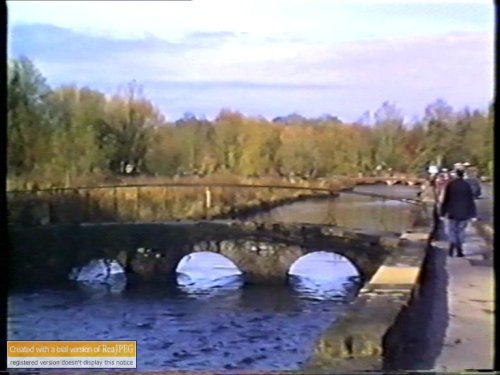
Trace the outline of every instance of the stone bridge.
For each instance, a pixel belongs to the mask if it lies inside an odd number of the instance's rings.
[[[112,224],[100,225],[88,224],[49,226],[30,228],[9,228],[11,242],[12,278],[19,281],[38,280],[61,280],[66,278],[72,268],[83,266],[93,259],[105,258],[119,260],[132,280],[167,280],[175,276],[177,266],[183,257],[194,252],[207,251],[221,254],[233,262],[243,274],[247,283],[262,284],[286,284],[289,269],[296,260],[309,253],[316,251],[334,252],[349,259],[359,272],[363,280],[369,280],[387,256],[397,250],[400,242],[398,233],[372,233],[361,230],[352,230],[326,225],[300,224],[269,224],[240,221],[203,222],[190,222],[143,224]]]
[[[146,224],[105,224],[54,225],[26,228],[9,228],[10,252],[10,278],[14,287],[23,283],[65,280],[73,267],[84,266],[94,259],[116,259],[124,266],[129,280],[163,282],[175,278],[177,266],[183,257],[194,252],[209,251],[221,254],[229,259],[242,271],[247,283],[271,284],[285,283],[291,265],[300,257],[314,251],[329,251],[346,256],[359,271],[364,285],[356,299],[348,307],[345,313],[325,330],[315,344],[312,354],[302,368],[304,372],[322,373],[393,369],[393,364],[401,354],[401,344],[405,339],[406,322],[418,311],[421,298],[420,285],[429,267],[428,260],[435,251],[428,251],[430,223],[426,217],[419,217],[410,231],[401,235],[397,233],[371,233],[367,231],[341,228],[329,225],[260,223],[241,221],[211,221]],[[136,251],[142,247],[149,250]]]

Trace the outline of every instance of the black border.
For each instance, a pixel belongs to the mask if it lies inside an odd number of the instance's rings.
[[[0,78],[2,93],[0,101],[0,111],[3,116],[3,122],[0,126],[1,135],[0,138],[0,154],[3,160],[1,167],[4,178],[1,180],[3,192],[1,196],[0,207],[3,234],[0,238],[8,245],[7,218],[5,214],[6,210],[6,158],[7,136],[7,110],[6,106],[7,100],[6,91],[7,73],[7,31],[8,27],[7,12],[7,5],[5,1],[0,6],[0,17],[2,22],[0,22],[1,32],[1,41],[4,47],[1,51],[3,57],[2,61],[4,65],[0,72]],[[6,371],[7,360],[6,356],[7,350],[7,334],[6,330],[8,279],[8,266],[10,246],[0,246],[2,253],[0,253],[0,372]],[[495,87],[494,97],[492,103],[496,112],[498,108],[497,103],[498,82],[497,73],[498,69],[499,13],[499,9],[498,2],[494,0],[493,4],[495,8],[495,25],[494,36],[495,46],[494,61],[495,71],[494,75]],[[493,190],[495,193],[499,177],[499,170],[497,154],[494,149],[494,176],[493,180],[494,184]],[[500,217],[500,204],[496,204],[494,200],[494,214],[493,223],[496,230],[496,217]],[[494,135],[500,126],[498,116],[494,117]],[[500,369],[500,362],[495,352],[494,369]],[[494,270],[496,285],[499,285],[497,265],[495,263]],[[494,247],[500,249],[500,240],[494,235]],[[497,327],[495,326],[495,348],[500,343],[497,337]],[[491,373],[491,370],[481,370],[472,370],[471,373],[480,372]],[[498,286],[495,289],[495,301],[498,301]],[[432,370],[422,372],[424,373],[438,373]],[[22,372],[21,368],[15,372]],[[495,317],[498,312],[495,308]],[[71,369],[64,368],[69,372]]]
[[[7,304],[8,282],[8,266],[9,260],[8,247],[7,215],[6,194],[6,167],[7,163],[6,159],[7,153],[7,66],[7,6],[6,2],[2,2],[0,11],[1,43],[5,48],[1,48],[3,66],[0,73],[0,79],[2,90],[0,93],[1,99],[1,106],[0,110],[3,118],[0,127],[2,133],[0,137],[0,146],[2,161],[0,164],[2,172],[2,190],[0,206],[1,218],[1,229],[3,233],[0,237],[6,246],[1,246],[2,252],[0,255],[0,371],[6,370],[7,361],[6,357],[7,349],[6,336],[7,338]]]

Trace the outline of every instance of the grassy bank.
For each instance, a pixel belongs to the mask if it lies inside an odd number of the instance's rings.
[[[339,191],[344,188],[351,187],[353,183],[351,179],[339,177],[327,180],[305,181],[301,180],[292,182],[274,177],[264,178],[249,178],[230,176],[212,176],[203,178],[179,178],[175,179],[153,178],[129,178],[110,181],[100,181],[99,188],[84,188],[93,185],[83,185],[67,187],[50,187],[50,190],[42,190],[40,185],[25,186],[31,189],[8,193],[8,215],[10,224],[33,225],[59,223],[66,223],[124,221],[158,221],[188,219],[199,219],[207,217],[226,217],[237,213],[270,206],[300,198],[328,194],[324,192],[284,189],[278,186],[295,186],[305,188],[323,188]],[[204,184],[226,184],[269,185],[273,188],[247,188],[223,186],[210,188],[210,208],[206,204],[206,189]],[[151,186],[156,184],[195,183],[200,186]]]

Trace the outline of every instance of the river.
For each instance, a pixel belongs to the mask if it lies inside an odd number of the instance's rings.
[[[253,370],[291,370],[299,368],[311,354],[314,341],[339,315],[355,297],[361,285],[355,269],[345,258],[326,253],[318,252],[299,259],[290,269],[290,286],[244,286],[238,271],[230,261],[216,254],[204,253],[194,254],[181,261],[177,285],[134,286],[114,290],[78,285],[71,282],[51,287],[23,289],[10,294],[8,300],[8,340],[138,340],[138,370],[219,370],[230,369]],[[338,198],[312,199],[287,205],[253,216],[252,220],[335,224],[346,227],[402,232],[410,225],[412,207],[402,202],[389,200],[385,201],[364,196],[341,194]],[[415,188],[396,186],[362,186],[355,190],[414,198],[416,192]]]

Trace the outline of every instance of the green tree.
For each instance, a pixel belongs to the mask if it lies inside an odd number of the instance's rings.
[[[177,174],[182,163],[183,152],[182,145],[177,142],[174,135],[175,129],[169,126],[162,126],[153,130],[153,134],[150,139],[150,143],[146,157],[146,163],[150,171],[155,174],[165,176],[171,177]]]
[[[21,57],[9,61],[8,68],[7,97],[7,157],[8,173],[15,175],[32,172],[49,158],[47,145],[50,138],[50,116],[47,98],[51,91],[45,79],[32,62],[27,57]]]
[[[401,156],[403,150],[401,142],[404,132],[403,121],[403,117],[400,110],[393,104],[385,101],[380,108],[376,111],[375,116],[374,141],[374,152],[373,152],[375,164],[380,164],[392,169],[397,170],[404,169]]]
[[[472,113],[467,113],[468,116],[463,120],[467,125],[466,130],[462,136],[461,141],[462,151],[468,161],[478,166],[482,174],[490,174],[489,165],[493,160],[493,123],[490,119],[488,113],[482,113],[479,111],[475,111]]]
[[[189,174],[206,174],[214,171],[216,167],[214,163],[213,146],[213,136],[214,130],[209,121],[200,120],[193,116],[185,115],[184,118],[176,122],[174,136],[176,141],[179,145],[181,150],[180,169]]]
[[[438,99],[426,107],[424,120],[426,135],[425,155],[429,163],[435,163],[439,165],[448,165],[457,161],[446,159],[446,155],[449,153],[450,147],[450,140],[453,136],[453,127],[455,123],[455,117],[453,108],[442,99]]]
[[[276,174],[277,151],[280,145],[279,133],[277,129],[274,125],[262,120],[251,119],[247,119],[242,128],[242,154],[239,161],[238,170],[240,174],[248,176],[258,176]]]
[[[237,170],[242,153],[242,145],[243,137],[241,131],[243,124],[243,117],[240,113],[227,110],[222,110],[215,120],[214,127],[214,143],[216,151],[218,163],[225,172],[237,173]]]
[[[106,110],[105,125],[108,141],[114,145],[110,163],[111,169],[115,172],[121,172],[125,163],[132,163],[138,166],[143,166],[152,130],[156,127],[164,123],[163,117],[150,101],[142,97],[141,88],[134,82],[127,84],[123,95],[116,95],[107,103]]]
[[[411,128],[406,131],[402,140],[403,147],[401,156],[404,160],[404,163],[406,167],[405,172],[410,173],[417,173],[425,168],[427,161],[427,157],[425,152],[426,142],[426,136],[424,126],[420,123],[416,123]]]
[[[50,147],[52,155],[49,167],[53,176],[64,176],[67,183],[71,182],[74,178],[105,171],[107,164],[106,153],[99,145],[99,124],[103,121],[104,113],[104,98],[97,93],[86,89],[82,89],[72,86],[65,86],[54,91],[49,98],[53,109],[52,121],[55,125],[52,133]]]

